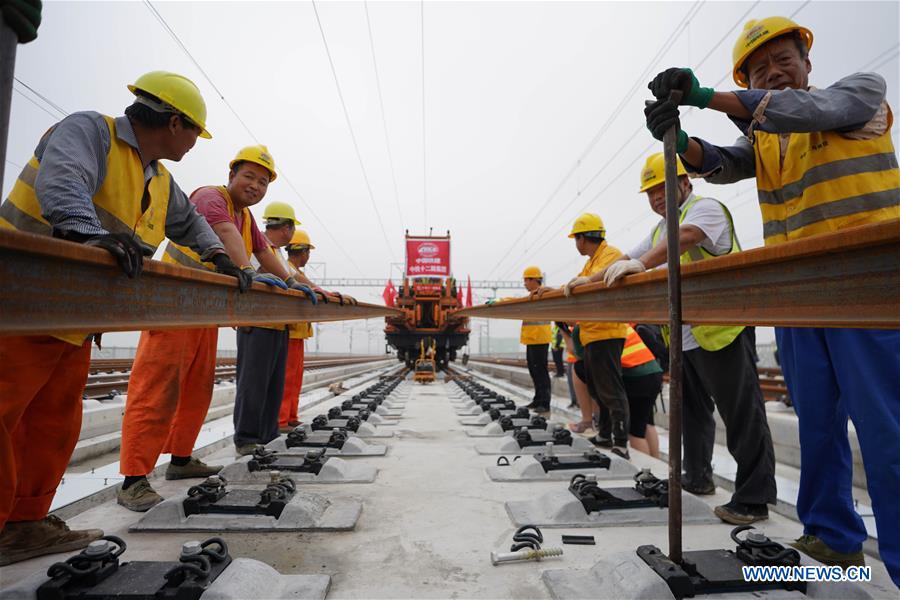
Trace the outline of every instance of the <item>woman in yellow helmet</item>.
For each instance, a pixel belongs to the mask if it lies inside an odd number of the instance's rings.
[[[891,136],[893,119],[884,78],[875,73],[854,73],[821,90],[809,85],[813,32],[786,18],[776,16],[747,23],[733,48],[733,81],[744,90],[722,92],[700,86],[690,69],[672,68],[660,73],[649,86],[658,101],[646,109],[648,127],[658,140],[669,127],[679,124],[678,107],[668,99],[674,89],[682,92],[681,103],[715,110],[728,115],[744,135],[733,146],[718,146],[680,132],[677,147],[688,171],[701,174],[711,183],[728,183],[755,177],[766,246],[900,217],[900,170]],[[900,374],[900,332],[892,330],[817,328],[775,328],[786,382],[799,419],[802,464],[797,509],[805,534],[793,545],[823,563],[843,566],[863,564],[862,545],[869,535],[852,502],[852,463],[847,431],[848,415],[856,427],[879,536],[879,552],[894,583],[900,587],[900,504],[895,500],[900,485]],[[843,28],[841,43],[852,39],[853,33]]]

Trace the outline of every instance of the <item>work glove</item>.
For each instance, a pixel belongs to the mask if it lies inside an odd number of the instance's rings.
[[[617,281],[627,275],[631,274],[640,273],[646,271],[646,266],[638,259],[630,259],[615,262],[608,267],[604,275],[604,281],[607,286],[610,286]]]
[[[318,300],[322,301],[323,303],[328,304],[329,300],[326,292],[323,288],[319,287],[313,287],[313,290],[318,297]]]
[[[251,277],[253,282],[260,282],[272,287],[276,287],[282,289],[288,289],[288,285],[280,278],[274,275],[267,273],[259,273],[250,266],[242,267],[242,270]]]
[[[656,99],[663,100],[668,99],[671,91],[678,90],[682,91],[681,105],[695,106],[702,109],[706,108],[712,99],[715,92],[714,88],[701,87],[692,70],[688,68],[671,68],[659,73],[647,86]]]
[[[668,100],[658,100],[645,107],[644,111],[647,127],[655,139],[662,141],[665,133],[668,129],[674,126],[678,126],[678,132],[676,142],[676,150],[679,154],[683,153],[687,150],[689,138],[686,132],[680,128],[679,108],[672,102]]]
[[[131,234],[121,233],[110,233],[91,237],[84,241],[85,245],[100,247],[106,250],[114,256],[123,272],[130,278],[136,278],[140,276],[143,266],[143,257],[146,251],[138,239]]]
[[[216,267],[216,272],[234,277],[237,279],[240,294],[246,292],[251,286],[253,281],[252,276],[244,271],[235,264],[226,253],[221,252],[216,254],[210,259]]]
[[[0,0],[0,8],[5,24],[16,33],[19,43],[23,44],[33,41],[37,36],[37,31],[41,21],[41,14],[42,4],[41,0]]]
[[[497,300],[496,298],[491,298],[487,300],[486,300],[484,304],[489,306],[494,304],[498,301]]]
[[[570,297],[572,294],[572,290],[576,287],[584,285],[591,283],[590,279],[585,276],[579,276],[572,279],[566,284],[563,287],[563,292],[566,297]]]
[[[332,294],[338,297],[340,307],[341,306],[348,305],[355,306],[359,304],[356,299],[348,295],[344,295],[339,292],[332,292]]]
[[[300,283],[292,276],[285,281],[289,289],[290,289],[302,292],[306,295],[313,305],[317,305],[318,299],[316,295],[310,287]]]

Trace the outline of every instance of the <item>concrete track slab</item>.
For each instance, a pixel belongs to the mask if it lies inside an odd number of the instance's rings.
[[[659,507],[608,510],[588,513],[578,499],[566,488],[550,491],[532,500],[510,501],[506,503],[507,512],[513,523],[518,526],[529,524],[550,528],[569,527],[613,527],[657,525],[665,525],[668,520],[668,509]],[[691,494],[682,493],[682,517],[684,523],[714,523],[720,521],[713,514],[711,507]],[[603,488],[611,488],[616,486],[610,485]],[[628,489],[632,487],[622,485]]]
[[[318,474],[291,471],[283,468],[278,472],[283,476],[290,478],[296,483],[370,483],[376,480],[377,470],[375,466],[354,461],[348,461],[333,457],[328,457]],[[247,456],[223,468],[219,475],[230,483],[267,484],[271,479],[273,470],[250,471],[247,466],[252,457]],[[283,461],[290,463],[303,464],[303,453],[283,453]]]

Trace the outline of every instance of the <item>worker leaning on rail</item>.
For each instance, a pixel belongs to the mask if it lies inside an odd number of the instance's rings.
[[[580,321],[580,341],[584,346],[584,361],[588,387],[593,398],[609,410],[612,423],[612,452],[628,459],[629,407],[622,376],[621,357],[625,342],[627,327],[626,323]],[[574,288],[600,279],[604,269],[622,255],[620,250],[609,245],[605,239],[606,231],[602,220],[597,214],[585,213],[577,218],[568,237],[574,239],[577,251],[588,259],[579,275],[568,282],[562,289],[568,297]],[[608,442],[597,436],[591,439],[595,444],[602,445]]]
[[[748,22],[734,47],[734,81],[746,90],[725,93],[701,87],[689,69],[669,69],[659,74],[649,86],[657,98],[666,99],[673,88],[685,92],[681,103],[724,112],[743,133],[734,145],[719,147],[681,132],[677,148],[688,169],[704,176],[711,183],[729,183],[755,177],[766,246],[900,217],[900,172],[891,136],[893,115],[887,103],[885,79],[874,73],[854,73],[821,90],[808,85],[812,32],[781,16]],[[851,478],[852,462],[847,431],[847,416],[855,423],[878,531],[880,554],[895,584],[900,585],[900,504],[895,500],[900,481],[900,331],[809,328],[775,328],[784,374],[799,420],[802,465],[797,509],[805,532],[793,545],[819,561],[843,566],[863,563],[862,544],[868,537],[864,523],[854,509]],[[666,128],[679,123],[678,108],[662,99],[646,110],[648,127],[659,140]]]
[[[143,75],[129,88],[137,98],[118,119],[93,112],[77,112],[65,118],[44,134],[5,202],[0,207],[0,226],[96,246],[111,252],[129,278],[140,275],[144,255],[150,255],[167,236],[214,263],[219,270],[239,277],[240,273],[207,223],[199,216],[160,160],[180,160],[194,145],[198,136],[210,138],[205,128],[206,107],[197,86],[178,74],[159,71]],[[78,438],[82,414],[82,394],[88,374],[91,353],[89,332],[51,336],[0,336],[0,565],[40,555],[79,549],[103,534],[98,530],[70,531],[60,519],[46,514]]]
[[[299,400],[302,389],[305,349],[305,340],[313,336],[313,328],[311,323],[305,322],[288,324],[289,335],[285,375],[284,382],[284,391],[278,415],[279,432],[287,432],[301,424],[298,416]],[[311,250],[315,248],[307,232],[303,230],[296,230],[286,247],[288,265],[296,272],[304,276],[303,269],[309,260]]]
[[[552,337],[550,321],[542,321],[533,320],[521,322],[520,343],[526,346],[526,360],[529,373],[533,382],[534,392],[532,402],[526,407],[540,413],[546,413],[550,411],[551,396],[551,381],[548,369],[549,347]],[[523,273],[524,287],[531,293],[542,287],[543,275],[540,268],[536,266],[528,266]]]
[[[768,426],[755,358],[755,337],[753,328],[682,325],[682,338],[684,385],[684,489],[695,494],[714,494],[712,458],[716,432],[713,400],[725,424],[727,446],[737,465],[735,489],[730,502],[716,507],[715,512],[722,520],[739,526],[768,518],[767,504],[776,503],[775,462],[771,433]],[[680,159],[676,168],[678,187],[680,264],[685,264],[741,251],[730,211],[716,199],[696,195]],[[641,172],[639,192],[646,193],[651,209],[662,218],[638,245],[607,269],[603,279],[609,286],[625,275],[663,266],[667,260],[664,156],[658,153],[650,156]]]

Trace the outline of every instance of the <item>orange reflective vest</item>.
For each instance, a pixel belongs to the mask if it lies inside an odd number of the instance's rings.
[[[652,352],[644,343],[634,328],[630,324],[627,328],[627,334],[621,359],[621,364],[623,368],[631,368],[639,366],[655,360],[655,357]]]

